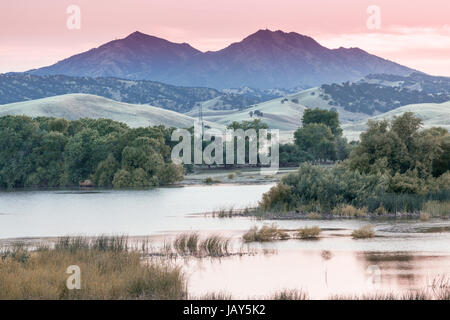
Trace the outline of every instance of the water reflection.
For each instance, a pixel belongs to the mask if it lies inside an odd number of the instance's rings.
[[[431,281],[441,275],[448,275],[450,271],[450,257],[446,255],[415,254],[336,251],[294,250],[279,250],[277,254],[267,255],[261,254],[252,256],[234,257],[229,257],[218,260],[204,260],[192,259],[185,262],[185,268],[189,277],[189,290],[195,295],[200,296],[208,292],[218,291],[231,293],[234,298],[267,297],[278,290],[287,289],[300,289],[307,292],[312,299],[321,299],[336,295],[346,296],[368,294],[378,292],[390,292],[397,293],[417,289],[425,289]],[[381,271],[379,278],[375,278],[372,271],[377,268]]]

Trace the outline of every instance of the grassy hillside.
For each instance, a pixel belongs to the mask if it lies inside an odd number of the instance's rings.
[[[268,124],[270,128],[286,131],[296,130],[300,125],[304,110],[309,107],[315,108],[316,107],[327,109],[335,108],[339,113],[342,124],[357,121],[367,118],[368,115],[350,112],[340,107],[334,107],[320,97],[321,92],[321,88],[313,88],[300,92],[253,105],[244,110],[230,109],[232,110],[215,110],[216,98],[202,103],[204,119],[210,121],[225,125],[235,121],[251,120],[256,117],[261,119]],[[199,107],[197,106],[186,114],[193,117],[198,117],[199,113]],[[256,112],[262,112],[262,116],[250,116],[250,112]]]
[[[81,118],[106,118],[125,123],[132,127],[163,125],[170,127],[191,127],[195,119],[186,115],[156,107],[145,105],[138,105],[119,102],[93,95],[85,94],[69,94],[34,100],[3,105],[0,106],[0,116],[9,115],[24,115],[32,117],[46,116],[47,117],[58,117],[70,120],[75,120]]]
[[[412,112],[422,119],[424,124],[424,128],[435,127],[443,127],[450,131],[450,101],[438,104],[429,103],[419,104],[414,104],[403,106],[382,114],[368,118],[377,120],[386,119],[390,119],[395,116],[399,116],[405,112]],[[352,124],[343,124],[344,135],[352,140],[358,139],[361,132],[367,129],[366,123],[368,119]]]

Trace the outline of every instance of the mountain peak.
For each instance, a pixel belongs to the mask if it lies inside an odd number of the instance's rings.
[[[126,38],[139,38],[148,36],[148,35],[143,33],[139,31],[136,31],[132,33],[127,36]]]
[[[135,80],[144,79],[186,86],[202,86],[220,88],[229,88],[246,86],[258,88],[288,88],[300,86],[309,87],[328,83],[359,79],[371,73],[409,74],[412,70],[369,54],[359,49],[329,49],[322,46],[312,38],[298,33],[278,30],[261,29],[248,36],[240,42],[236,42],[221,50],[204,53],[185,43],[176,43],[137,31],[132,33],[123,39],[113,41],[94,49],[63,60],[54,65],[33,71],[36,74],[64,74],[74,76],[109,77],[125,78]]]

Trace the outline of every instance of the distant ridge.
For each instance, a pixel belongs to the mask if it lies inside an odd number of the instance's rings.
[[[192,86],[203,86],[221,89],[228,88],[237,88],[246,86],[261,89],[301,87],[306,88],[328,83],[357,80],[369,74],[384,73],[399,75],[408,75],[414,70],[368,53],[358,48],[349,48],[329,49],[321,45],[312,38],[294,32],[286,33],[282,31],[259,30],[242,40],[218,51],[202,52],[185,43],[175,43],[139,32],[135,32],[123,39],[111,41],[97,48],[75,55],[50,66],[30,71],[30,73],[41,75],[51,75],[60,74],[74,76],[105,77],[115,77],[135,80],[139,79],[158,81],[175,85]]]

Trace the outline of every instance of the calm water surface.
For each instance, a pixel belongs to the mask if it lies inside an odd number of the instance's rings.
[[[260,254],[239,257],[235,256],[221,259],[191,259],[183,263],[189,282],[189,291],[197,296],[208,292],[227,291],[237,298],[262,297],[284,288],[302,289],[308,292],[312,298],[325,298],[333,294],[347,294],[370,293],[374,290],[395,291],[421,289],[428,286],[433,279],[450,274],[450,232],[424,233],[424,228],[440,226],[448,227],[450,222],[439,220],[427,222],[404,221],[329,220],[325,221],[306,220],[284,220],[275,222],[282,228],[291,229],[316,225],[324,229],[321,239],[316,241],[293,240],[251,245]],[[144,235],[163,235],[181,231],[220,232],[225,235],[231,235],[239,246],[241,233],[254,225],[261,225],[268,222],[247,218],[221,218],[206,217],[203,213],[224,208],[254,206],[272,184],[260,185],[195,186],[147,190],[61,191],[36,191],[0,192],[0,239],[27,237],[45,237],[73,235],[126,234],[131,236]],[[349,236],[352,230],[368,224],[375,225],[377,238],[362,240],[353,240]],[[376,266],[381,273],[375,289],[370,284],[370,266]],[[331,252],[330,259],[323,259],[324,250]],[[263,249],[272,253],[262,255]]]

